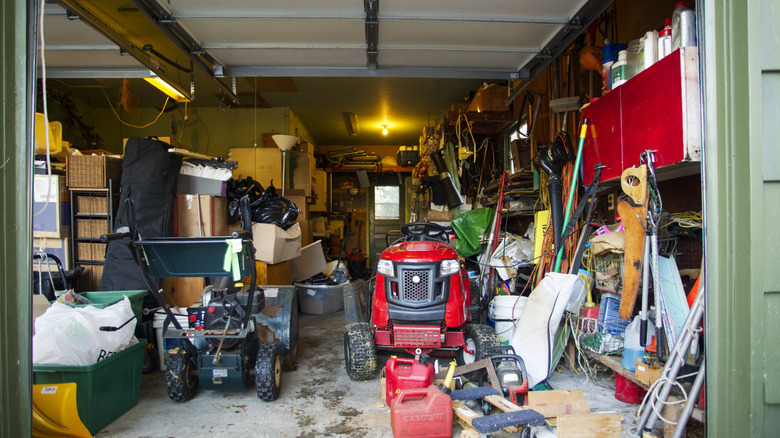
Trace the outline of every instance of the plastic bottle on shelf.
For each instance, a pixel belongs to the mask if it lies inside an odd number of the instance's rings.
[[[639,64],[638,60],[639,50],[642,44],[643,36],[642,38],[630,41],[626,50],[627,54],[626,60],[627,62],[626,77],[626,81],[636,75],[639,71]]]
[[[605,45],[602,51],[603,56],[602,65],[602,90],[604,95],[612,89],[612,78],[611,67],[617,59],[618,53],[621,50],[625,50],[627,46],[624,44],[611,43],[609,39],[605,39]]]
[[[693,10],[689,9],[683,0],[675,4],[675,8],[672,16],[671,27],[671,52],[681,47],[687,47],[696,46],[695,14]]]
[[[659,32],[658,41],[658,51],[657,60],[659,61],[671,53],[671,19],[667,18],[665,21],[665,25],[663,29]]]
[[[613,90],[624,83],[628,80],[627,72],[628,68],[627,63],[627,54],[626,50],[621,50],[618,56],[618,60],[613,64],[611,68],[612,80],[612,88]]]
[[[657,31],[653,30],[647,32],[642,40],[642,44],[640,46],[638,56],[638,66],[637,73],[643,71],[653,65],[657,60],[657,53],[658,39],[659,35]]]
[[[621,364],[626,370],[635,371],[636,367],[636,360],[644,355],[645,349],[640,343],[640,330],[641,316],[636,316],[630,324],[626,328],[624,340],[624,351]],[[648,327],[646,339],[646,345],[652,344],[652,338],[656,331],[653,322],[648,319]]]

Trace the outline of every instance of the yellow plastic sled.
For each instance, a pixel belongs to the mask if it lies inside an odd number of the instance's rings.
[[[72,383],[47,384],[33,385],[33,438],[54,437],[91,438],[92,436],[87,428],[82,422],[78,414],[76,401],[77,385]]]

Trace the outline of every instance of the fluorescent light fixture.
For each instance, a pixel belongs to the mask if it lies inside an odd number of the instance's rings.
[[[178,102],[190,101],[191,99],[172,85],[167,82],[158,76],[154,75],[150,77],[145,77],[144,79],[156,88]]]

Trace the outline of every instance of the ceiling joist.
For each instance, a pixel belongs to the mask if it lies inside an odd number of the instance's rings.
[[[365,20],[366,48],[367,58],[367,67],[371,70],[376,70],[378,65],[378,14],[379,0],[364,0]]]

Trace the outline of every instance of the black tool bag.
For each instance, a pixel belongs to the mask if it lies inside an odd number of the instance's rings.
[[[125,232],[129,226],[129,222],[126,199],[133,199],[136,225],[141,238],[172,236],[173,229],[173,213],[177,182],[182,162],[182,156],[168,152],[169,145],[156,139],[132,137],[128,140],[125,149],[120,199],[114,227],[114,232]],[[127,238],[110,242],[106,248],[105,265],[101,280],[100,290],[148,290],[147,286],[127,244]]]

